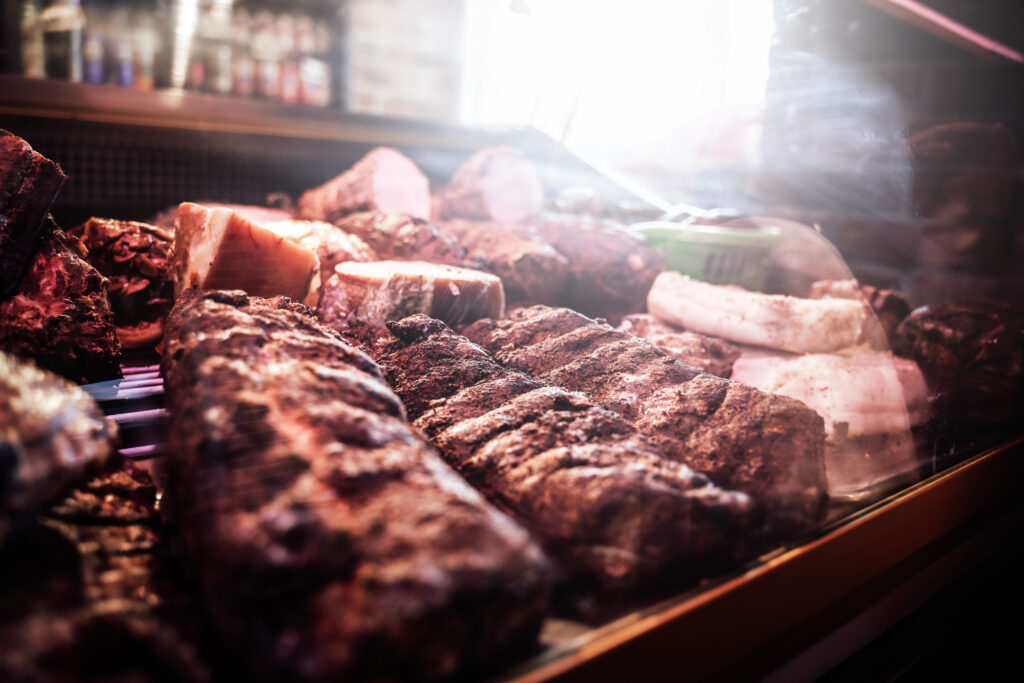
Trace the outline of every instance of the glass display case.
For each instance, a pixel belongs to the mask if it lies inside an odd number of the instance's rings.
[[[109,680],[127,648],[139,654],[124,670],[155,678],[168,666],[180,680],[368,678],[544,681],[650,679],[812,680],[826,673],[1000,548],[1019,543],[1024,341],[1021,139],[1024,122],[1024,15],[1016,3],[894,0],[739,0],[694,2],[203,0],[27,2],[4,5],[0,127],[32,146],[0,157],[0,200],[0,238],[34,209],[40,242],[18,274],[0,283],[0,361],[21,355],[78,383],[119,434],[94,480],[72,467],[20,499],[0,486],[0,556],[8,558],[11,580],[0,603],[12,605],[0,631],[21,634],[0,662],[13,681],[60,673],[75,663],[89,680]],[[48,288],[25,285],[65,241],[107,279],[98,290],[119,336],[116,378],[45,356],[85,358],[60,314],[41,314],[42,338],[22,329]],[[16,463],[32,462],[28,436],[0,435]],[[16,426],[21,404],[11,400],[0,415]],[[0,239],[0,267],[16,249]]]

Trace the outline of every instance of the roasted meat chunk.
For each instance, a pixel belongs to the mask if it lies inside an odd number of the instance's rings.
[[[598,405],[619,414],[660,447],[669,456],[708,476],[719,485],[746,493],[767,507],[769,532],[782,537],[811,529],[823,516],[827,490],[823,457],[825,434],[822,418],[798,401],[709,375],[678,361],[654,345],[568,309],[537,306],[515,310],[505,320],[480,320],[466,328],[463,334],[492,353],[500,362],[546,382],[585,393]]]
[[[636,337],[645,339],[668,353],[678,360],[703,372],[725,378],[730,378],[733,364],[740,357],[740,348],[720,338],[686,331],[667,324],[650,314],[634,314],[624,317],[617,328]]]
[[[1005,422],[1020,414],[1020,403],[1024,390],[1024,312],[1018,307],[995,301],[975,300],[920,308],[902,321],[895,332],[892,345],[894,353],[917,361],[933,394],[934,412],[949,428],[958,429],[965,423],[973,425],[992,425]]]
[[[404,214],[365,211],[347,215],[337,220],[336,225],[342,230],[361,239],[373,248],[381,259],[396,260],[413,260],[458,266],[467,265],[466,251],[457,239],[446,233],[436,224],[426,219]]]
[[[258,300],[239,292],[186,292],[168,318],[163,365],[172,425],[168,497],[182,531],[187,559],[194,567],[218,630],[257,677],[325,681],[345,679],[442,678],[490,663],[511,648],[530,644],[538,632],[550,582],[548,563],[520,526],[487,503],[438,457],[405,420],[402,404],[387,386],[372,359],[317,323],[307,308],[284,299]]]
[[[120,377],[121,346],[116,334],[114,318],[105,289],[105,278],[84,259],[85,249],[80,242],[60,229],[51,221],[40,247],[15,293],[10,299],[0,302],[0,350],[33,359],[40,367],[56,372],[75,382],[95,382]]]
[[[65,180],[65,175],[57,164],[34,151],[26,141],[0,128],[0,301],[10,295],[16,290],[38,247],[40,238],[46,230],[46,219],[55,199]]]
[[[652,589],[656,586],[679,586],[738,562],[757,548],[757,511],[749,497],[715,487],[707,478],[672,460],[616,413],[598,407],[584,395],[553,387],[502,366],[482,349],[436,320],[419,314],[388,325],[395,338],[376,351],[387,378],[406,405],[414,424],[426,433],[448,463],[491,500],[530,529],[557,560],[574,592]]]
[[[569,264],[565,257],[541,239],[534,229],[529,226],[452,218],[441,223],[442,229],[456,237],[468,252],[471,260],[479,260],[485,269],[500,277],[504,286],[509,304],[556,304],[564,291],[569,274]]]
[[[0,568],[5,590],[0,596],[0,679],[14,683],[52,683],[137,681],[144,683],[173,680],[194,683],[210,681],[212,676],[197,647],[206,634],[196,616],[200,610],[167,555],[166,537],[156,511],[156,488],[147,473],[129,463],[112,460],[106,467],[73,486],[62,499],[43,511],[35,525],[22,527],[0,551]]]
[[[113,453],[116,428],[105,420],[98,406],[83,390],[64,379],[0,351],[0,544],[16,521],[35,512],[90,467],[102,465]]]
[[[617,323],[623,315],[645,311],[647,295],[656,277],[663,269],[663,257],[642,238],[615,224],[571,217],[563,217],[558,219],[532,220],[528,223],[536,230],[542,240],[551,245],[569,261],[569,276],[565,291],[559,303],[588,315],[604,317]]]
[[[170,262],[173,244],[173,231],[144,223],[94,217],[68,232],[81,240],[88,250],[87,259],[107,280],[107,289],[119,339],[124,348],[152,346],[162,338],[162,324],[173,302],[173,283],[170,270]]]

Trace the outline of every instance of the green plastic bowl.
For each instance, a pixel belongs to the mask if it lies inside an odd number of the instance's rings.
[[[663,252],[667,268],[704,281],[716,284],[735,284],[751,290],[763,290],[767,274],[768,258],[772,248],[781,241],[781,229],[769,226],[751,228],[701,225],[686,225],[664,221],[653,221],[632,225],[630,230],[640,235]]]

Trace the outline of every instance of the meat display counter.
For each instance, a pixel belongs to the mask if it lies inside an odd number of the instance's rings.
[[[890,132],[887,121],[868,120],[863,148],[840,133],[824,86],[877,67],[839,53],[840,64],[797,59],[820,32],[858,34],[860,23],[896,32],[897,21],[859,4],[834,18],[816,2],[776,4],[777,38],[762,119],[762,164],[748,169],[717,146],[718,163],[671,174],[649,162],[593,163],[582,94],[558,140],[532,127],[468,127],[178,91],[142,92],[0,74],[1,214],[33,224],[10,242],[27,245],[23,256],[0,240],[0,360],[26,385],[75,397],[32,408],[19,398],[1,406],[9,424],[72,424],[92,430],[76,468],[59,469],[66,426],[29,438],[28,428],[0,434],[19,498],[0,490],[0,557],[22,559],[39,542],[39,562],[13,564],[1,601],[13,647],[0,654],[0,671],[27,680],[78,666],[85,679],[171,670],[181,679],[812,680],[830,670],[1000,548],[1020,542],[1024,317],[1016,300],[1020,243],[1019,113],[989,117],[944,114],[934,92],[912,124]],[[944,69],[953,43],[937,46],[915,34],[911,45]],[[62,495],[42,486],[26,455],[37,448]],[[90,397],[120,432],[104,433]],[[72,382],[22,366],[18,354]]]

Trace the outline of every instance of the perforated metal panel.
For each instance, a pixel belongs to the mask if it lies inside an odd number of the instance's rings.
[[[262,136],[148,128],[51,119],[0,117],[0,126],[25,138],[37,151],[58,162],[69,176],[53,210],[57,220],[66,226],[92,215],[143,219],[182,201],[204,199],[238,203],[265,204],[269,194],[280,193],[293,197],[349,167],[373,145],[289,139]]]

